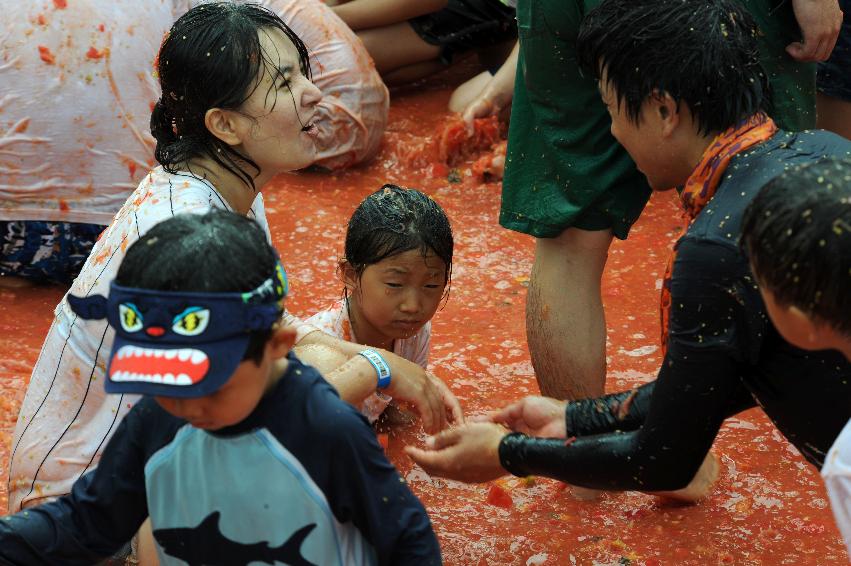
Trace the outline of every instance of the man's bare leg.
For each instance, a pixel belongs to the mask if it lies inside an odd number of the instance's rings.
[[[591,231],[569,228],[555,238],[540,238],[536,240],[535,258],[530,279],[526,308],[527,338],[534,370],[542,395],[561,399],[575,399],[601,396],[604,392],[606,364],[605,359],[606,329],[601,294],[601,278],[613,236],[611,230]]]
[[[820,93],[817,93],[817,128],[831,131],[851,140],[851,102],[847,101]]]

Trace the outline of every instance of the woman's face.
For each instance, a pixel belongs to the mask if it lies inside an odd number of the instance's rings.
[[[244,122],[245,130],[241,135],[242,143],[236,149],[251,158],[261,169],[261,175],[268,178],[278,173],[304,168],[312,163],[315,157],[315,142],[318,129],[313,124],[317,117],[316,105],[322,98],[320,90],[301,73],[298,54],[293,42],[277,29],[261,29],[258,34],[265,61],[262,65],[257,86],[239,110],[250,118]]]

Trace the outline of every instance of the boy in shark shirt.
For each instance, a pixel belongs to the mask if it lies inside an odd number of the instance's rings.
[[[339,396],[312,367],[303,365],[290,351],[296,331],[278,326],[287,289],[286,276],[263,232],[251,220],[232,213],[216,211],[205,215],[181,215],[157,225],[129,248],[108,296],[69,297],[72,307],[81,318],[107,318],[117,332],[107,371],[106,392],[147,395],[127,415],[108,444],[98,467],[80,478],[69,495],[0,520],[0,564],[90,564],[108,556],[128,542],[149,514],[160,564],[417,564],[441,564],[440,551],[427,513],[386,458],[365,419]],[[363,354],[379,367],[386,366],[373,350]]]

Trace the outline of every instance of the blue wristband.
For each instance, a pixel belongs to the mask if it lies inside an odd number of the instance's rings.
[[[372,349],[365,349],[357,353],[367,359],[368,362],[373,366],[376,371],[377,377],[377,389],[383,389],[389,386],[391,382],[391,371],[389,366],[381,355],[376,351]]]

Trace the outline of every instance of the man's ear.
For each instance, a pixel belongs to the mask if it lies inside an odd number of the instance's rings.
[[[282,326],[280,327],[275,327],[272,334],[267,342],[266,347],[273,360],[284,358],[292,348],[295,343],[297,333],[295,328],[291,326]]]
[[[239,135],[236,120],[237,118],[233,112],[219,108],[211,108],[206,111],[205,116],[205,125],[212,135],[231,146],[239,145],[242,141]]]
[[[661,133],[663,137],[671,137],[679,124],[680,120],[680,115],[677,102],[666,92],[662,93],[657,91],[653,94],[651,99],[654,106],[654,111],[658,113],[658,117],[660,121]]]

